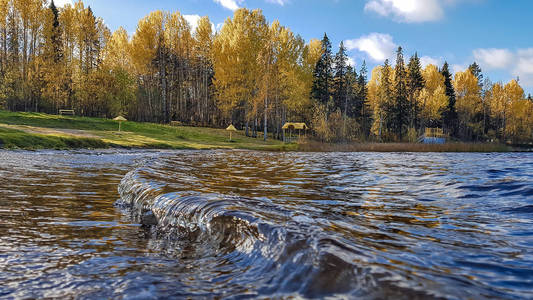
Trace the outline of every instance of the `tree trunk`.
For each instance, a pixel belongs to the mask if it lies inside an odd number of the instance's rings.
[[[164,58],[162,46],[161,48],[160,46],[159,55],[160,72],[161,80],[161,86],[162,84],[161,91],[162,104],[163,120],[162,118],[163,123],[168,123],[168,115],[167,92],[166,67],[165,64],[166,58],[165,56]]]
[[[265,104],[264,111],[264,141],[267,141],[267,133],[268,135],[267,126],[267,117],[268,101],[268,97],[266,97],[264,103]]]
[[[245,120],[246,118],[245,125],[245,133],[246,137],[247,137],[251,136],[249,134],[249,120],[246,116],[246,110],[245,112]]]

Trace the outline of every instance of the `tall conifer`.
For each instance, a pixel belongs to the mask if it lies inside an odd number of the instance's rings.
[[[325,32],[322,42],[322,53],[320,58],[315,67],[313,79],[312,96],[317,100],[326,105],[330,99],[332,87],[333,87],[333,60],[332,56],[331,43],[326,33]]]
[[[403,51],[401,47],[398,47],[397,53],[395,70],[394,75],[394,88],[395,88],[393,112],[392,129],[399,139],[401,141],[403,138],[404,133],[404,129],[408,124],[409,107],[407,91],[407,79],[403,54]]]
[[[409,104],[409,119],[408,123],[410,127],[414,128],[418,125],[419,113],[420,109],[417,104],[417,99],[418,95],[423,88],[425,83],[422,73],[420,60],[416,52],[410,59],[408,66],[407,75],[407,88]]]
[[[454,88],[452,82],[452,75],[449,69],[449,66],[447,62],[445,62],[442,68],[441,73],[444,77],[445,81],[445,92],[448,99],[448,103],[445,113],[444,111],[443,119],[444,127],[449,130],[451,134],[455,134],[457,124],[456,97]]]
[[[344,46],[343,42],[341,42],[337,53],[334,59],[334,85],[333,94],[335,105],[335,109],[340,108],[343,112],[343,114],[347,115],[348,88],[348,84],[347,80],[348,74],[348,58],[346,54],[346,50]]]

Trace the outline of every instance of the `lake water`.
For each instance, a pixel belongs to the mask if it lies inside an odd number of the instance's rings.
[[[533,299],[533,153],[486,154],[386,153],[272,153],[241,151],[109,151],[0,151],[0,298],[116,298],[137,299],[189,297],[193,298],[286,297],[322,298],[328,296],[375,299],[482,298]]]

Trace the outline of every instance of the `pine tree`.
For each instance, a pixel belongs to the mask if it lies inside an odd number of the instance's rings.
[[[334,110],[335,109],[341,109],[344,115],[347,115],[348,89],[347,77],[348,73],[348,58],[346,54],[346,49],[341,41],[339,48],[339,50],[334,59],[334,81],[333,94],[335,106]]]
[[[485,103],[485,93],[487,92],[485,89],[485,80],[484,82],[482,71],[479,65],[475,62],[473,62],[468,68],[472,74],[476,77],[478,81],[478,85],[481,92],[483,108],[483,134],[487,133],[488,128],[487,123],[487,103]],[[490,89],[490,84],[486,87]]]
[[[401,47],[398,47],[397,54],[395,70],[394,83],[395,90],[394,97],[393,113],[392,122],[392,129],[397,136],[398,136],[400,141],[403,139],[404,133],[404,127],[408,126],[409,105],[408,100],[406,79],[407,79],[404,60],[403,55],[403,51]]]
[[[443,116],[443,121],[445,128],[449,130],[451,134],[455,134],[457,126],[456,120],[457,122],[456,100],[455,91],[452,82],[452,75],[449,70],[449,66],[447,62],[445,62],[441,70],[441,73],[444,77],[445,81],[446,95],[448,98],[448,104]]]
[[[63,51],[62,32],[59,20],[59,12],[53,0],[49,7],[49,14],[46,15],[46,22],[43,27],[43,38],[40,74],[40,96],[48,103],[44,105],[46,111],[57,112],[58,109],[65,108],[68,96],[67,85],[67,78],[65,70]],[[38,101],[38,97],[36,97],[35,106],[36,111],[40,109]]]
[[[53,59],[56,63],[62,60],[63,56],[63,50],[61,34],[61,30],[59,20],[59,12],[53,0],[52,0],[49,8],[53,15],[52,32],[50,37],[52,46],[53,54]]]
[[[312,93],[312,97],[323,104],[327,104],[330,100],[331,92],[333,84],[333,61],[331,49],[331,43],[326,33],[322,41],[322,55],[317,63],[314,71]]]
[[[418,126],[420,109],[417,104],[417,99],[420,92],[424,87],[425,82],[422,73],[420,60],[416,52],[410,59],[408,66],[407,83],[407,87],[409,102],[409,121],[408,123],[411,128]]]
[[[373,127],[375,127],[377,132],[378,137],[382,140],[383,138],[388,136],[388,129],[391,128],[391,125],[393,117],[394,106],[393,93],[393,89],[391,81],[391,67],[388,59],[386,59],[382,68],[381,69],[381,81],[379,86],[378,95],[379,102],[377,104],[377,116],[375,113],[374,118],[375,118]]]
[[[358,86],[357,95],[357,100],[359,107],[359,122],[363,135],[365,138],[369,136],[372,123],[372,112],[368,98],[367,76],[368,70],[367,72],[366,61],[363,61],[359,74],[357,78],[357,88]]]
[[[483,76],[482,71],[479,65],[475,62],[473,62],[468,68],[472,73],[478,80],[478,84],[481,90],[483,90]]]

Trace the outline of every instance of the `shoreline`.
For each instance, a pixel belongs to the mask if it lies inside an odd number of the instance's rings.
[[[179,146],[171,146],[166,144],[139,146],[126,146],[118,144],[106,142],[101,139],[93,138],[60,137],[23,133],[21,133],[20,138],[25,140],[30,139],[39,141],[29,146],[23,143],[19,144],[11,143],[5,148],[2,138],[2,132],[0,129],[0,150],[25,150],[29,151],[50,150],[93,150],[114,149],[137,150],[242,150],[276,152],[308,152],[308,153],[319,152],[386,153],[497,153],[521,152],[526,153],[533,152],[533,148],[514,147],[501,144],[483,143],[452,143],[439,145],[406,143],[360,143],[338,144],[329,144],[313,142],[294,144],[287,144],[280,147],[228,147],[216,145],[209,145],[205,144],[201,147]]]
[[[362,143],[332,144],[312,141],[300,144],[300,150],[304,152],[378,152],[387,153],[394,152],[417,153],[483,153],[506,152],[533,152],[533,146],[525,147],[511,146],[503,144],[493,143],[478,143],[456,142],[441,144],[402,143],[380,143],[366,142]]]
[[[482,153],[501,152],[533,152],[533,145],[514,146],[492,143],[475,143],[455,142],[443,144],[395,143],[377,143],[371,142],[355,143],[326,143],[310,140],[304,140],[297,143],[286,144],[280,141],[271,139],[266,142],[259,138],[246,137],[242,131],[235,132],[233,140],[229,141],[228,132],[222,129],[182,126],[173,126],[150,123],[122,122],[124,131],[118,132],[118,123],[107,119],[53,115],[38,113],[9,112],[0,110],[0,150],[57,150],[80,149],[184,150],[225,150],[235,149],[280,152],[429,152],[478,152]]]
[[[188,149],[192,150],[211,149],[240,149],[274,151],[287,151],[296,150],[298,146],[294,144],[288,144],[275,140],[265,141],[244,136],[243,132],[235,132],[231,141],[229,139],[229,134],[227,130],[202,127],[174,126],[152,123],[146,123],[126,121],[122,123],[122,130],[118,131],[119,123],[109,119],[52,115],[40,113],[11,112],[0,110],[0,149],[22,149],[29,150],[52,149],[104,149],[111,148],[134,149]]]

